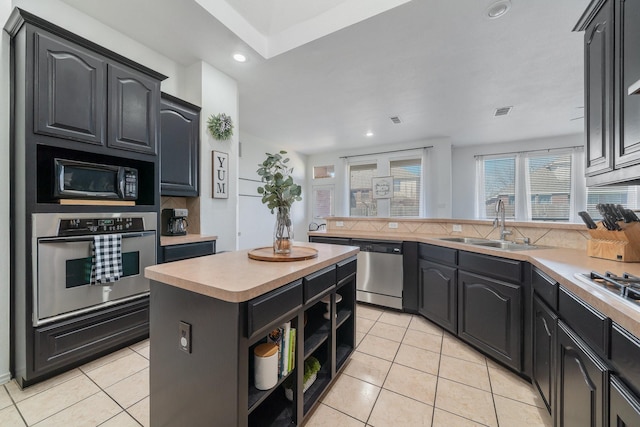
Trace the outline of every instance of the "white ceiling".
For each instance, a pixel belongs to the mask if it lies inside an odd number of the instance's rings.
[[[583,112],[583,61],[582,34],[570,32],[590,0],[513,0],[510,12],[500,19],[489,20],[485,12],[491,0],[261,0],[62,0],[76,8],[186,66],[202,59],[238,81],[240,101],[240,140],[244,131],[307,154],[325,151],[447,137],[456,145],[483,144],[579,133],[583,131]],[[511,115],[493,118],[495,108],[513,105]],[[248,55],[245,64],[234,63],[230,55],[238,50]],[[388,117],[398,115],[403,123],[394,125]],[[375,136],[364,136],[369,129]]]

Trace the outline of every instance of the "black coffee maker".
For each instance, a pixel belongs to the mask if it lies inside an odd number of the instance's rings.
[[[161,213],[161,223],[162,229],[161,234],[165,236],[177,236],[186,235],[188,223],[187,221],[188,211],[187,209],[163,209]]]

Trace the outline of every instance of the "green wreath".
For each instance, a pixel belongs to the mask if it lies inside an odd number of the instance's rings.
[[[233,123],[231,117],[223,113],[216,115],[211,115],[207,122],[209,132],[215,139],[220,140],[226,140],[230,139],[233,134]]]

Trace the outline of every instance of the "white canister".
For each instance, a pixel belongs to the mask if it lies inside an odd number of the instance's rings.
[[[274,343],[264,343],[255,347],[254,352],[254,383],[256,388],[260,390],[267,390],[275,386],[278,380],[278,346]]]

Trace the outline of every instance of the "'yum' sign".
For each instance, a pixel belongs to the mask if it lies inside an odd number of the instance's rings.
[[[229,176],[228,163],[228,154],[222,152],[214,151],[212,152],[213,170],[213,198],[228,198],[229,185],[228,174]]]

